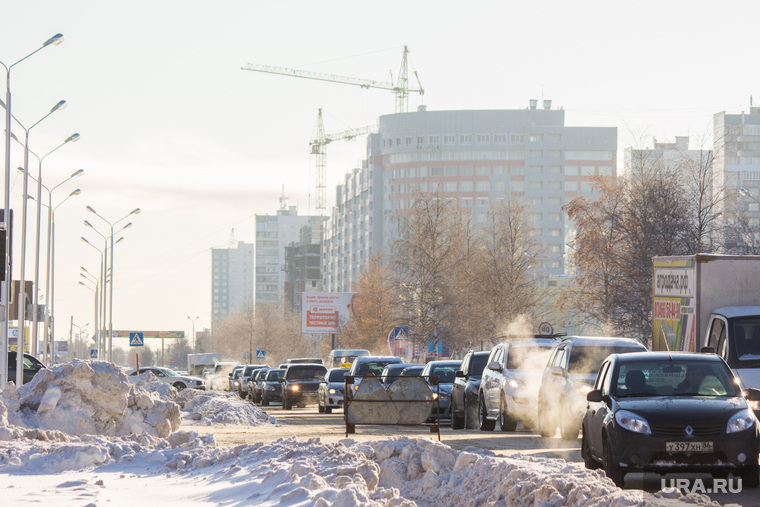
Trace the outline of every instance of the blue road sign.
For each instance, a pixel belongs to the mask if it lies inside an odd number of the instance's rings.
[[[257,350],[256,353],[256,359],[264,359],[265,357],[265,351],[263,350]]]
[[[130,346],[143,346],[144,344],[144,340],[143,333],[141,332],[130,332],[129,343]]]
[[[94,348],[89,350],[91,360],[92,359],[97,359],[98,357],[98,349]]]

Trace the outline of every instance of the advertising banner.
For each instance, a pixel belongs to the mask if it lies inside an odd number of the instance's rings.
[[[652,350],[694,351],[696,347],[696,314],[695,310],[696,298],[695,290],[696,282],[696,269],[691,259],[682,259],[673,261],[657,260],[653,261],[653,331]]]
[[[322,334],[339,333],[340,327],[350,319],[353,293],[335,293],[310,292],[302,294],[302,333]]]

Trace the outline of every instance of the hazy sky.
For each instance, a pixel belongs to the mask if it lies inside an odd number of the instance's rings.
[[[757,39],[751,22],[760,10],[758,2],[640,1],[596,2],[556,1],[395,1],[372,2],[137,0],[127,2],[34,0],[5,2],[0,13],[0,61],[8,65],[27,55],[57,32],[66,36],[62,45],[47,47],[11,70],[12,113],[28,127],[64,98],[69,105],[31,130],[30,149],[43,155],[76,131],[82,139],[61,148],[44,160],[43,181],[52,187],[80,168],[86,172],[53,192],[54,206],[77,187],[83,191],[56,209],[56,338],[67,337],[71,315],[77,325],[94,324],[94,294],[78,284],[80,265],[97,274],[100,254],[79,240],[82,235],[101,247],[103,239],[82,224],[87,219],[108,236],[107,225],[84,208],[88,205],[112,222],[139,206],[143,212],[120,223],[134,222],[115,251],[113,329],[191,331],[189,316],[198,316],[196,330],[210,325],[210,248],[228,247],[233,228],[236,240],[253,242],[254,214],[276,213],[283,185],[288,205],[298,205],[299,214],[313,214],[315,161],[308,144],[315,137],[317,110],[323,108],[327,133],[374,124],[380,115],[395,112],[391,92],[240,70],[249,62],[384,81],[397,78],[404,44],[410,48],[410,70],[418,71],[428,109],[521,109],[532,99],[549,99],[566,110],[566,125],[619,127],[619,153],[627,146],[690,134],[693,148],[709,147],[712,114],[748,110],[752,93],[760,103],[760,66],[753,60]],[[334,185],[363,157],[364,139],[328,146],[327,210],[334,199]],[[20,231],[22,180],[15,169],[22,161],[22,150],[15,144],[12,150],[12,206],[16,211],[16,231]],[[33,278],[34,210],[31,205],[26,279]],[[13,277],[18,277],[20,238],[16,235]],[[411,96],[410,110],[420,104],[418,96]]]

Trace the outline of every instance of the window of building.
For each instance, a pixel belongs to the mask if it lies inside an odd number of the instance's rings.
[[[543,219],[542,213],[533,213],[531,214],[530,215],[530,219],[531,218],[533,222],[537,222]]]
[[[406,171],[406,176],[409,177],[414,177],[415,175],[415,168],[413,167],[408,167]]]
[[[476,191],[480,192],[484,192],[489,191],[490,187],[490,182],[488,181],[477,181],[476,184]]]
[[[548,134],[547,137],[547,141],[554,143],[558,143],[561,142],[561,134]]]
[[[396,138],[396,146],[401,146],[401,138]]]
[[[502,181],[499,181],[495,182],[495,187],[494,187],[497,192],[501,192],[505,191],[506,187],[506,183]]]
[[[562,201],[561,197],[548,197],[547,200],[547,204],[554,206],[561,206],[562,202]]]
[[[581,184],[581,191],[585,192],[589,192],[591,191],[591,187],[590,182],[586,181],[583,181]]]
[[[552,237],[559,237],[561,234],[561,230],[559,229],[549,229],[549,235]]]
[[[495,166],[493,172],[494,175],[504,175],[508,174],[507,167],[508,166]]]
[[[461,199],[461,203],[462,207],[464,207],[471,208],[473,205],[473,199],[468,197],[466,197]]]
[[[548,181],[547,184],[547,188],[553,190],[557,190],[561,189],[561,182],[559,181]]]
[[[533,181],[529,182],[529,189],[534,190],[542,189],[543,187],[543,182],[541,181]]]
[[[422,166],[424,167],[419,167],[417,173],[418,171],[418,176],[421,178],[423,178],[427,176],[427,167],[426,167]]]
[[[579,170],[578,166],[566,165],[565,168],[565,174],[569,176],[578,176],[579,174]]]
[[[547,174],[558,175],[562,174],[562,167],[558,165],[550,165],[552,166],[548,166],[547,170]]]
[[[488,204],[488,198],[484,197],[478,197],[480,198],[476,198],[476,206],[479,207],[486,207]]]
[[[445,167],[444,168],[444,176],[456,176],[457,174],[457,167],[453,166],[447,166]]]
[[[476,140],[477,138],[477,144],[489,144],[490,142],[490,135],[486,134],[478,134]]]
[[[420,145],[424,144],[424,136],[417,136],[417,144]]]
[[[512,181],[510,184],[510,190],[513,191],[520,192],[524,191],[525,187],[525,185],[524,181]]]
[[[533,197],[529,199],[529,202],[533,205],[541,205],[543,202],[543,198],[541,197]]]
[[[456,192],[457,190],[457,183],[448,181],[444,183],[444,192]]]
[[[529,166],[529,173],[532,174],[538,174],[543,172],[543,166],[537,165],[531,165],[533,166]]]
[[[547,219],[550,221],[560,221],[562,220],[562,216],[561,213],[548,213],[547,215]]]
[[[528,153],[528,157],[531,158],[539,158],[543,156],[543,154],[542,150],[529,150]]]
[[[443,143],[447,145],[451,145],[455,144],[455,136],[453,135],[444,135],[443,138]]]
[[[565,160],[590,160],[611,161],[613,157],[613,151],[565,151]]]
[[[598,174],[601,176],[612,176],[612,167],[610,166],[599,166],[598,169]]]
[[[459,175],[462,176],[472,176],[473,174],[473,167],[471,166],[461,166],[459,169]]]
[[[524,141],[524,135],[522,134],[511,134],[510,137],[511,144],[522,144]]]
[[[419,185],[419,190],[422,192],[427,192],[428,185],[427,182],[421,182]]]
[[[506,134],[495,134],[494,137],[494,144],[506,144]]]
[[[441,176],[441,167],[431,167],[430,171],[430,175],[433,176]]]
[[[530,134],[529,138],[530,142],[542,142],[543,140],[543,135],[541,134]]]
[[[547,154],[548,157],[553,158],[561,158],[561,151],[559,150],[549,150]]]
[[[520,176],[524,175],[524,166],[513,166],[511,169],[511,175],[516,176]]]
[[[565,190],[568,191],[578,191],[579,189],[579,182],[575,181],[566,181],[565,184]]]
[[[406,137],[405,142],[406,140],[406,145],[408,146],[412,145],[412,137],[410,136],[408,137]]]
[[[435,193],[440,192],[441,190],[441,186],[439,181],[432,181],[434,182],[430,182],[430,192]]]
[[[459,139],[459,143],[462,144],[472,144],[472,135],[468,134],[466,135],[460,135]]]
[[[463,192],[469,192],[473,190],[473,182],[471,181],[463,181],[459,182],[459,190]]]
[[[581,174],[583,177],[594,176],[596,171],[596,167],[594,166],[582,166],[581,169]]]
[[[437,135],[430,135],[429,138],[430,144],[439,144],[439,136]]]
[[[478,166],[476,169],[476,174],[479,176],[488,176],[492,173],[490,167],[486,166]]]

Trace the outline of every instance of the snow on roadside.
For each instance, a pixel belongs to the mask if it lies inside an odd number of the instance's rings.
[[[274,423],[263,411],[231,393],[185,390],[181,392],[146,375],[129,378],[117,367],[107,362],[76,361],[42,371],[31,383],[16,390],[12,385],[0,394],[0,473],[15,477],[12,482],[31,485],[37,501],[55,500],[56,505],[80,505],[83,494],[117,505],[124,503],[123,488],[139,489],[146,498],[169,498],[184,505],[234,503],[242,505],[345,506],[444,506],[511,505],[571,506],[606,505],[624,506],[654,503],[661,505],[718,505],[705,495],[651,494],[617,488],[601,471],[591,471],[563,460],[516,455],[506,458],[472,448],[460,452],[429,438],[396,437],[371,441],[348,439],[326,444],[316,438],[305,441],[293,438],[228,448],[217,446],[213,436],[179,429],[180,413],[203,424],[257,425]],[[15,493],[29,493],[25,487],[3,490],[4,500],[12,500]],[[76,484],[77,488],[65,488],[63,484]],[[95,474],[106,479],[91,480]]]

